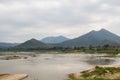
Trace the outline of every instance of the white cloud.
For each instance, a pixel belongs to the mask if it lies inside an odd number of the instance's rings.
[[[26,40],[34,37],[35,38],[40,39],[44,37],[51,36],[64,35],[68,37],[73,38],[81,35],[91,30],[97,30],[101,28],[105,28],[116,33],[116,34],[120,34],[119,29],[120,22],[119,21],[120,15],[119,17],[120,11],[120,1],[118,0],[0,0],[0,38],[1,36],[0,42],[22,42]]]

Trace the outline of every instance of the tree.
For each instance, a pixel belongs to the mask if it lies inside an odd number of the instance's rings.
[[[110,46],[111,45],[107,44],[103,46],[104,50],[108,49]]]
[[[93,48],[93,46],[91,45],[89,45],[89,49],[92,50]]]

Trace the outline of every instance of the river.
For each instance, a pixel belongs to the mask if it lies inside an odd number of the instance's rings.
[[[0,60],[0,72],[1,74],[10,73],[25,73],[29,75],[29,78],[26,80],[64,80],[69,77],[66,75],[70,73],[83,71],[91,68],[97,65],[119,65],[120,63],[120,57],[109,57],[108,54],[83,54],[85,53],[77,54],[73,53],[69,54],[52,54],[35,54],[34,52],[22,53],[17,54],[12,52],[0,52],[0,57],[6,56],[17,55],[21,56],[25,56],[29,57],[27,59],[23,59],[7,60]]]

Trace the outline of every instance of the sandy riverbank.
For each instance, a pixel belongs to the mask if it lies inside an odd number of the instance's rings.
[[[88,79],[90,78],[90,79],[94,78],[98,78],[109,79],[119,79],[120,77],[120,66],[97,66],[93,68],[88,70],[77,73],[74,73],[68,74],[68,77],[71,79],[85,79],[83,78]]]
[[[8,60],[21,59],[27,59],[29,57],[19,56],[2,56],[4,57],[0,57],[0,60]]]
[[[0,74],[0,80],[22,80],[28,77],[28,75],[26,74]]]

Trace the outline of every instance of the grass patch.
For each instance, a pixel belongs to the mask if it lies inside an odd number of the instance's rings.
[[[118,79],[107,79],[99,78],[87,79],[83,78],[85,79],[66,79],[69,80],[120,80],[120,78]]]
[[[119,76],[115,76],[119,74],[120,74],[120,67],[102,67],[96,66],[95,68],[81,72],[80,74],[70,74],[68,75],[70,79],[67,80],[120,80],[120,77]],[[115,79],[110,79],[114,76]]]
[[[98,76],[105,75],[107,73],[113,74],[119,72],[120,72],[120,68],[110,67],[101,67],[97,66],[96,65],[95,70],[91,71],[92,72],[86,71],[81,72],[83,77],[85,78],[95,75],[97,77]]]

